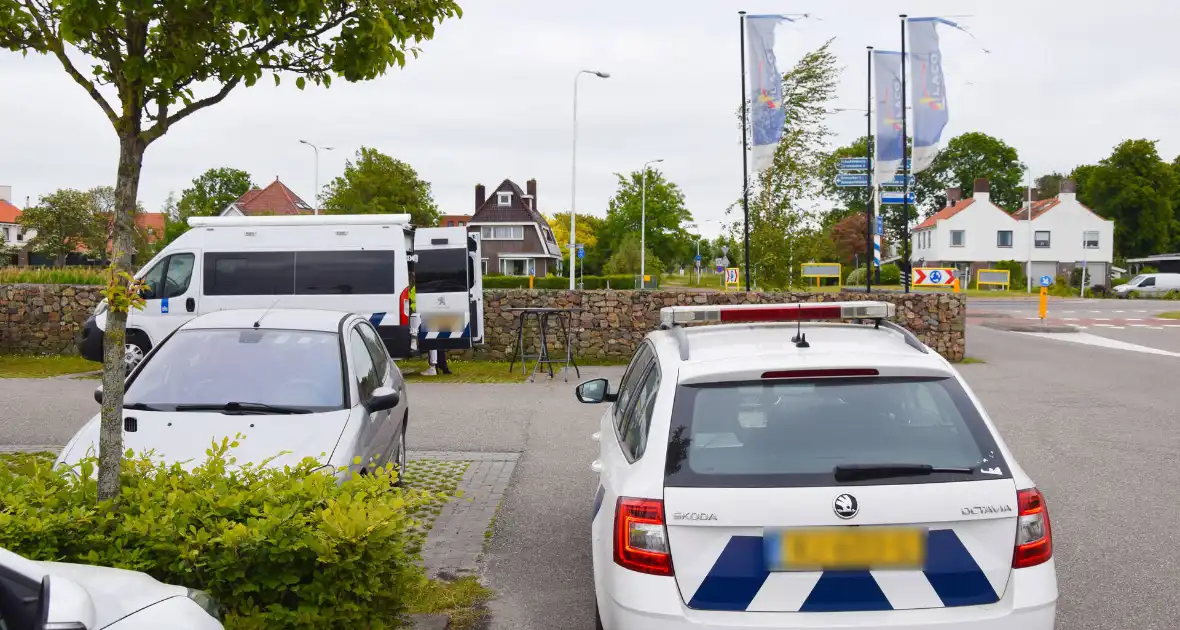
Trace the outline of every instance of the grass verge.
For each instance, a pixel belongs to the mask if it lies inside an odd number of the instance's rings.
[[[492,591],[482,586],[474,575],[450,581],[442,580],[430,580],[420,583],[418,587],[409,593],[408,601],[412,602],[409,612],[413,614],[446,614],[450,619],[449,629],[468,630],[477,628],[485,615],[485,605],[492,595]]]
[[[1167,311],[1169,312],[1164,312],[1157,315],[1158,318],[1175,319],[1180,319],[1180,311]]]
[[[60,355],[35,356],[30,355],[0,355],[0,378],[43,378],[94,371],[102,368],[101,364],[86,360],[78,356]]]
[[[509,361],[483,360],[465,360],[449,359],[447,364],[453,374],[447,375],[440,373],[434,376],[425,376],[421,374],[429,367],[426,358],[415,358],[397,362],[406,380],[412,382],[457,383],[520,383],[525,381],[536,363],[536,358],[526,362],[523,376],[521,364],[518,360],[510,367]],[[578,367],[626,365],[629,359],[595,359],[588,363],[578,360]],[[555,378],[561,377],[559,366],[553,365]],[[540,378],[541,370],[537,371]],[[545,371],[546,379],[549,372]]]
[[[92,267],[78,266],[76,267],[0,267],[0,284],[62,284],[85,285],[106,285],[102,267]]]
[[[975,357],[965,356],[962,360],[957,363],[962,364],[982,364],[987,363],[981,359]]]

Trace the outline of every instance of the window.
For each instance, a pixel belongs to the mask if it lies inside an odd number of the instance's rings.
[[[459,221],[459,226],[465,226],[468,224],[464,221]]]
[[[448,220],[446,225],[448,226],[446,227],[453,227],[455,226],[455,222],[452,220]]]
[[[17,241],[23,241],[23,237],[24,235],[23,231],[18,228],[16,238]]]
[[[510,206],[512,199],[512,192],[497,192],[497,206]]]
[[[1087,249],[1097,249],[1099,246],[1099,231],[1084,231],[1083,236],[1083,246]]]
[[[938,467],[991,468],[997,477],[1010,475],[987,427],[965,390],[952,378],[855,378],[805,381],[794,380],[679,386],[674,403],[665,485],[685,487],[788,487],[837,485],[833,471],[835,466],[895,462],[922,463]],[[890,479],[888,483],[934,483],[979,478],[975,475],[938,474]]]
[[[1153,276],[1148,276],[1141,281],[1137,286],[1140,287],[1152,287],[1156,285],[1156,278]]]
[[[524,240],[524,226],[483,226],[481,229],[481,236],[482,240]]]
[[[954,230],[950,232],[950,245],[953,247],[963,247],[965,244],[965,231],[961,230]]]
[[[210,296],[257,295],[294,295],[294,282],[295,252],[228,252],[223,253],[205,253],[204,258],[204,294]]]
[[[418,250],[418,263],[415,267],[415,282],[418,294],[433,293],[466,292],[468,288],[467,272],[468,268],[468,257],[466,249],[443,249],[441,250]]]
[[[159,262],[142,275],[141,279],[146,288],[143,294],[145,299],[157,299],[163,295],[164,291],[164,275],[166,271],[168,259],[164,259]]]
[[[544,233],[546,240],[550,243],[556,244],[555,238],[553,233],[549,227],[543,227],[542,230]]]
[[[394,271],[397,264],[397,252],[390,250],[366,250],[362,251],[347,251],[295,252],[295,293],[299,295],[338,295],[342,294],[391,295],[396,293]]]
[[[342,409],[345,397],[339,335],[332,333],[284,330],[224,329],[180,330],[161,344],[128,387],[125,400],[128,404],[139,403],[169,411],[175,410],[177,404],[223,405],[229,402],[250,402],[292,407],[314,411]]]
[[[488,276],[488,258],[481,258],[481,275]]]
[[[356,329],[360,334],[367,348],[374,363],[378,379],[378,383],[383,383],[388,376],[390,371],[390,359],[386,347],[370,324],[362,324],[357,325]]]
[[[634,393],[635,385],[644,374],[653,360],[653,354],[649,345],[644,342],[637,351],[629,365],[619,385],[613,411],[615,420],[616,430],[622,432],[623,423],[626,418],[626,413],[629,409],[630,398]]]
[[[535,263],[535,259],[515,258],[500,258],[500,271],[502,275],[511,276],[536,276]]]
[[[349,334],[349,345],[352,365],[358,389],[358,402],[368,401],[379,384],[379,380],[372,357],[363,339],[355,328]]]
[[[1003,248],[1009,248],[1013,247],[1013,231],[1009,230],[1002,230],[997,232],[997,246]]]
[[[1050,248],[1050,231],[1036,231],[1034,234],[1034,246],[1037,248]]]
[[[188,291],[195,262],[195,255],[190,253],[178,253],[169,257],[167,263],[167,269],[164,280],[164,293],[158,297],[167,298],[182,296]]]
[[[653,365],[647,372],[642,382],[637,386],[632,408],[621,432],[621,443],[630,460],[634,461],[642,457],[646,446],[648,433],[660,382],[660,373],[657,365]]]
[[[4,237],[3,241],[7,241],[11,240],[10,228],[6,227],[5,226],[3,233]]]

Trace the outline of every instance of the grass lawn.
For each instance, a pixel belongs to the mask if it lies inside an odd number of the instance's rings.
[[[433,580],[422,582],[408,594],[411,614],[423,613],[446,614],[451,618],[448,628],[461,630],[478,628],[485,614],[484,604],[492,597],[492,592],[481,585],[476,577],[464,577],[453,581]]]
[[[101,370],[101,364],[85,360],[79,356],[61,355],[35,356],[31,355],[0,355],[0,378],[43,378]]]
[[[1157,315],[1157,317],[1161,318],[1172,319],[1180,319],[1180,311],[1167,311],[1169,312],[1164,312]]]
[[[508,361],[477,360],[466,360],[448,359],[448,366],[453,374],[445,375],[440,373],[435,376],[424,376],[420,373],[428,368],[426,357],[421,357],[397,362],[406,380],[410,382],[465,383],[516,383],[525,382],[537,360],[533,359],[526,363],[524,376],[519,361],[515,362],[510,370]],[[628,359],[621,359],[616,361],[597,359],[588,362],[578,359],[578,367],[585,367],[592,365],[625,365]],[[554,365],[554,378],[561,378],[560,366]],[[538,369],[538,379],[542,372]],[[543,377],[548,378],[547,370]]]

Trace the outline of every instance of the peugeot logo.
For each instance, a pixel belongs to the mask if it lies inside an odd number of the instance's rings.
[[[438,296],[437,299],[437,306],[447,306],[445,296]]]
[[[851,519],[857,515],[859,509],[857,499],[849,494],[841,494],[835,498],[833,505],[833,509],[836,515],[842,519]]]

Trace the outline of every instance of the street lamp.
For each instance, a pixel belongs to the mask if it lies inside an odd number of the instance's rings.
[[[320,191],[319,186],[318,174],[319,158],[318,154],[320,149],[327,151],[331,151],[335,148],[328,146],[320,147],[302,139],[298,141],[314,149],[315,155],[315,183],[314,198],[313,202],[315,206],[313,210],[314,214],[318,216],[320,207],[319,196]]]
[[[649,165],[656,163],[664,162],[663,159],[656,159],[646,162],[643,166],[641,200],[641,257],[640,280],[640,287],[645,289],[645,256],[646,252],[645,245],[645,216],[646,194],[646,178]]]
[[[575,269],[576,225],[575,221],[576,211],[576,184],[577,162],[577,109],[578,79],[584,74],[590,74],[603,79],[609,78],[610,74],[605,72],[589,70],[581,70],[575,76],[573,102],[573,127],[572,158],[571,193],[570,220],[570,245],[569,249],[570,263],[570,290],[575,290]]]

